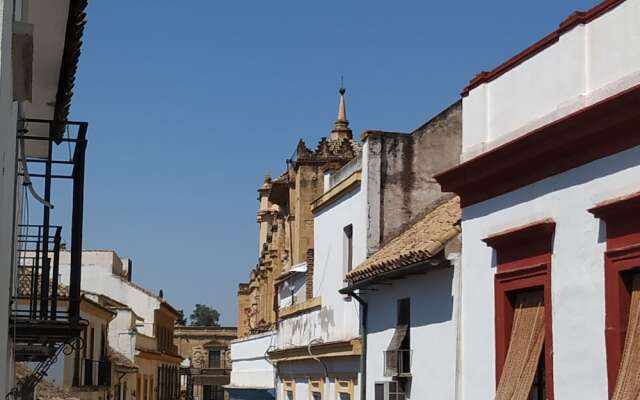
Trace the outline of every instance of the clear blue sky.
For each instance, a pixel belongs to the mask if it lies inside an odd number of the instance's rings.
[[[256,190],[266,173],[280,174],[300,137],[312,144],[329,133],[336,116],[339,76],[345,73],[348,118],[357,136],[366,128],[409,132],[458,98],[461,88],[480,70],[492,68],[552,30],[573,10],[591,7],[596,0],[484,1],[241,1],[106,1],[92,0],[89,5],[88,20],[72,109],[72,118],[90,121],[85,210],[85,248],[111,248],[134,261],[134,279],[151,290],[162,289],[171,303],[189,313],[196,302],[212,305],[222,313],[222,324],[235,324],[237,283],[246,280],[257,259]]]

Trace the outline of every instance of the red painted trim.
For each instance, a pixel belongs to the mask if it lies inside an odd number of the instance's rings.
[[[544,352],[546,372],[545,376],[548,399],[553,400],[553,355],[551,281],[551,258],[555,223],[550,220],[545,220],[490,236],[483,241],[496,250],[497,262],[497,268],[494,291],[495,301],[495,335],[496,357],[496,386],[499,382],[508,350],[513,320],[513,307],[512,300],[515,293],[530,290],[542,290],[545,304],[545,341]]]
[[[457,193],[461,198],[462,207],[471,205],[497,196],[587,163],[625,150],[640,145],[640,136],[637,131],[640,121],[640,85],[633,87],[510,141],[435,176],[444,191]]]
[[[534,240],[551,237],[555,230],[555,222],[551,219],[545,219],[543,220],[534,222],[521,226],[513,228],[497,233],[491,235],[483,240],[487,245],[493,248],[501,248],[509,246],[519,245]]]
[[[587,11],[576,11],[559,24],[558,29],[552,32],[524,50],[500,65],[490,71],[483,71],[477,74],[461,92],[461,97],[466,97],[470,91],[482,84],[490,82],[534,56],[558,41],[561,35],[567,32],[577,26],[585,24],[606,13],[625,1],[626,0],[606,0]]]
[[[631,194],[602,202],[588,210],[591,213],[598,218],[606,220],[623,213],[634,212],[640,211],[640,192],[636,192]]]
[[[640,273],[640,193],[633,194],[614,199],[598,204],[589,211],[606,223],[607,235],[607,248],[604,259],[605,277],[605,329],[609,398],[613,396],[623,351],[627,327],[630,302],[630,290],[629,285],[631,274]]]

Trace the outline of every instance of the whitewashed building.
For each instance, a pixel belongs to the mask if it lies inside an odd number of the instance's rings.
[[[230,347],[232,369],[229,385],[225,386],[229,395],[230,400],[275,400],[275,393],[276,377],[274,365],[269,360],[267,354],[275,345],[275,331],[269,331],[264,333],[247,336],[232,341]]]
[[[640,245],[640,34],[640,0],[606,0],[586,12],[573,13],[555,31],[491,71],[480,73],[463,92],[463,123],[462,164],[437,176],[444,189],[459,194],[462,205],[461,333],[460,398],[469,399],[627,399],[636,398],[640,389],[638,376],[640,291],[639,287]]]
[[[172,400],[180,396],[179,369],[182,359],[174,342],[173,336],[175,323],[179,314],[165,299],[134,283],[132,278],[133,270],[131,259],[120,257],[114,250],[84,250],[82,256],[82,288],[98,301],[117,314],[109,325],[109,346],[121,356],[122,366],[121,379],[117,382],[114,396],[116,400],[126,400],[135,397],[139,400]],[[60,270],[63,275],[68,267],[69,252],[62,252]],[[83,339],[91,334],[85,329],[82,334]],[[131,362],[135,368],[125,368]]]

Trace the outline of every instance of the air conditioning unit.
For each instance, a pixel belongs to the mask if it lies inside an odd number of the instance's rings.
[[[379,382],[375,383],[375,395],[374,400],[406,400],[406,395],[404,391],[404,386],[401,382],[397,381],[390,381],[386,382]]]

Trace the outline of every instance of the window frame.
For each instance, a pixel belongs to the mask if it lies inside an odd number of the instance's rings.
[[[516,293],[531,290],[542,290],[545,309],[545,335],[543,351],[545,366],[545,387],[548,400],[554,400],[553,369],[553,342],[551,276],[551,264],[553,249],[553,239],[555,231],[555,222],[549,219],[545,219],[487,237],[483,241],[495,251],[496,269],[494,277],[495,369],[495,381],[496,389],[499,384],[508,351],[512,328],[514,311],[512,299]]]
[[[605,225],[606,237],[606,248],[604,254],[605,308],[605,335],[608,387],[608,398],[613,396],[616,385],[625,344],[631,296],[631,292],[628,285],[631,275],[640,272],[640,191],[630,195],[612,199],[599,204],[588,210]]]
[[[208,349],[207,354],[207,362],[208,368],[223,368],[222,361],[222,349]],[[211,365],[212,357],[211,358],[212,353],[216,354],[216,351],[218,355],[217,358],[218,364],[217,366],[213,366]]]
[[[353,224],[349,224],[343,228],[344,252],[344,273],[345,275],[353,270],[353,232],[354,234]]]

